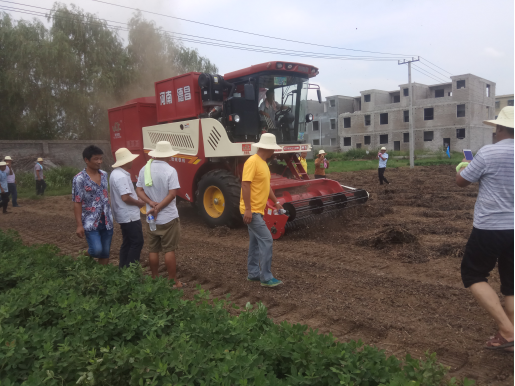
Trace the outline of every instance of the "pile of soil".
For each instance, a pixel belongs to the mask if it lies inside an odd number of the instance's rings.
[[[383,229],[370,236],[360,238],[356,241],[357,245],[366,246],[371,247],[377,249],[383,249],[395,244],[408,244],[417,242],[417,237],[406,229],[403,225],[388,225]]]

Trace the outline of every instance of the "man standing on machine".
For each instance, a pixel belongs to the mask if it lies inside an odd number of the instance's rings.
[[[272,287],[282,284],[280,280],[274,278],[271,270],[273,238],[263,218],[266,204],[269,199],[273,201],[277,210],[283,209],[270,186],[270,171],[266,161],[273,156],[275,149],[280,151],[281,147],[277,145],[275,136],[270,133],[265,133],[261,137],[259,142],[251,145],[257,148],[257,153],[246,160],[243,170],[240,209],[244,222],[248,226],[249,236],[249,246],[247,267],[248,269],[248,281],[261,281],[261,286]]]

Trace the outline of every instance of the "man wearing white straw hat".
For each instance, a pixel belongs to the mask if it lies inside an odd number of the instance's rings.
[[[8,186],[7,177],[8,175],[6,170],[7,168],[7,163],[5,162],[0,162],[0,192],[1,202],[3,213],[4,214],[8,214],[7,209],[9,198]]]
[[[274,278],[271,269],[273,242],[272,236],[263,218],[266,204],[269,199],[273,201],[277,209],[283,209],[272,191],[270,184],[270,171],[266,161],[273,156],[275,150],[283,149],[276,144],[275,134],[266,133],[261,136],[259,143],[251,144],[258,149],[256,154],[248,158],[244,165],[242,176],[242,184],[240,204],[240,211],[243,216],[244,223],[248,226],[249,236],[249,247],[247,264],[249,281],[261,281],[261,286],[272,287],[282,284],[280,280]]]
[[[44,195],[44,192],[46,188],[46,183],[44,179],[43,166],[42,167],[43,159],[44,158],[38,157],[34,167],[34,174],[36,182],[36,195]]]
[[[177,172],[168,162],[172,156],[178,154],[168,141],[159,141],[156,145],[156,149],[148,153],[152,158],[140,171],[136,187],[137,196],[146,203],[146,212],[154,216],[156,229],[152,231],[149,226],[145,226],[149,237],[149,260],[153,279],[157,277],[159,265],[159,252],[165,252],[165,263],[168,273],[168,278],[175,281],[174,287],[179,288],[183,286],[176,276],[176,257],[175,252],[178,248],[180,236],[180,223],[178,211],[176,207],[176,197],[177,191],[180,187]]]
[[[13,207],[19,207],[18,203],[17,202],[17,188],[15,180],[15,174],[13,170],[12,165],[13,160],[10,156],[6,156],[3,161],[7,163],[7,169],[8,173],[7,180],[8,184],[9,194],[11,198]]]
[[[387,151],[386,147],[381,147],[381,148],[376,158],[379,159],[378,172],[379,181],[380,185],[383,185],[383,181],[384,182],[389,185],[389,183],[384,174],[389,156],[386,152]]]
[[[497,322],[498,332],[486,342],[486,348],[501,351],[513,351],[514,331],[514,106],[502,108],[497,119],[482,122],[495,127],[495,143],[481,148],[470,163],[459,169],[456,176],[457,186],[464,187],[476,182],[480,184],[474,211],[473,229],[466,246],[461,266],[461,276],[465,287],[470,289],[473,295],[479,303],[493,318]],[[487,278],[497,263],[501,285],[501,292],[505,297],[504,310],[496,292],[487,282]]]
[[[325,158],[326,153],[324,150],[320,150],[315,161],[315,171],[314,175],[315,179],[324,178],[326,178],[326,169],[329,168],[329,161]]]
[[[111,190],[111,207],[115,219],[120,225],[122,236],[122,242],[120,250],[119,268],[127,267],[132,263],[139,263],[141,251],[143,247],[144,241],[140,216],[140,210],[145,204],[137,195],[134,188],[129,171],[132,167],[132,163],[139,155],[133,154],[126,148],[120,148],[115,153],[116,163],[112,165],[113,170],[110,176],[109,182]]]

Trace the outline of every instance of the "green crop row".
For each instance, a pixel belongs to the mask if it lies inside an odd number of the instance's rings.
[[[286,323],[276,324],[268,317],[266,308],[261,304],[254,308],[249,304],[235,317],[226,310],[231,304],[224,300],[210,300],[208,292],[200,290],[193,301],[182,300],[182,292],[171,288],[171,283],[164,279],[153,280],[144,274],[142,268],[135,265],[128,269],[120,270],[113,266],[102,267],[84,256],[78,259],[60,255],[55,246],[24,246],[16,234],[0,231],[0,385],[56,385],[252,385],[379,385],[402,386],[457,384],[455,380],[444,380],[446,369],[437,363],[434,354],[421,361],[408,357],[401,360],[360,342],[339,343],[330,335],[321,335],[303,325]],[[474,384],[465,380],[464,385]]]

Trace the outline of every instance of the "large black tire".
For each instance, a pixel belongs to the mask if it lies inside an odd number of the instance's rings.
[[[227,170],[221,169],[216,169],[208,172],[202,176],[198,184],[196,193],[196,204],[200,214],[208,225],[212,227],[223,226],[234,227],[240,225],[242,221],[239,209],[240,201],[241,185],[237,177]],[[214,217],[213,213],[218,211],[205,207],[205,197],[208,201],[209,194],[213,189],[212,187],[217,187],[223,196],[224,204],[221,215],[219,211]],[[208,192],[206,197],[206,190]]]

